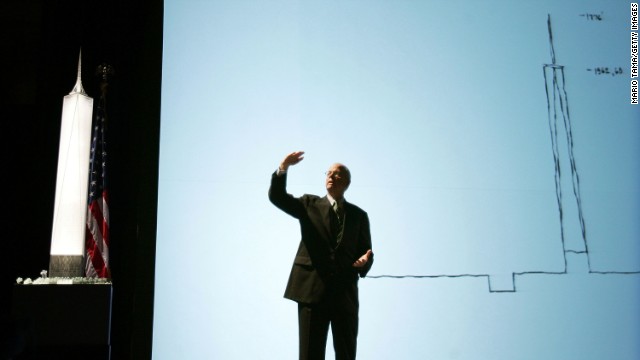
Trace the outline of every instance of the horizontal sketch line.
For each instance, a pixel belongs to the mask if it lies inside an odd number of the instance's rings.
[[[367,275],[367,278],[392,278],[396,279],[401,278],[449,278],[472,277],[490,277],[486,274],[455,274],[453,275]]]
[[[640,271],[589,271],[590,274],[609,275],[629,275],[640,274]]]
[[[393,275],[389,274],[375,275],[367,275],[366,278],[379,279],[385,278],[390,279],[425,279],[448,278],[488,278],[489,292],[492,293],[513,293],[517,292],[516,285],[516,277],[528,275],[568,275],[568,271],[551,272],[553,271],[526,271],[522,272],[511,272],[512,285],[512,289],[492,289],[491,282],[492,275],[486,274],[450,274],[428,275]],[[589,270],[588,274],[607,275],[640,275],[640,271],[595,271]]]
[[[581,250],[565,250],[566,253],[583,254],[587,254],[587,251]]]

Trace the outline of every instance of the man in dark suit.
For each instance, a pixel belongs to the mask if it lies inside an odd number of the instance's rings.
[[[359,301],[357,284],[359,277],[365,277],[373,262],[369,221],[367,213],[344,199],[344,194],[351,182],[351,175],[348,168],[341,164],[333,164],[326,174],[326,196],[307,195],[297,198],[287,193],[286,188],[287,172],[290,166],[299,163],[304,157],[304,152],[298,151],[287,155],[273,175],[269,192],[269,199],[277,207],[299,220],[301,231],[301,239],[285,292],[285,298],[298,302],[300,360],[324,360],[329,326],[331,325],[336,360],[352,360],[356,358]]]

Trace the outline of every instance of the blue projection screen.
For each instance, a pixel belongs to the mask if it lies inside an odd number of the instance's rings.
[[[287,153],[303,149],[306,159],[289,170],[288,189],[293,195],[324,194],[324,171],[335,161],[348,165],[354,179],[345,197],[368,212],[376,261],[368,277],[360,281],[360,325],[357,356],[362,359],[636,360],[640,358],[640,107],[632,104],[632,2],[616,0],[584,1],[389,1],[367,0],[333,1],[227,1],[165,0],[159,198],[153,341],[154,359],[297,359],[297,306],[282,296],[300,237],[297,221],[274,207],[267,199],[270,176]]]

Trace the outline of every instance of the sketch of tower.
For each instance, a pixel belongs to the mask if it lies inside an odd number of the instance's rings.
[[[547,23],[551,62],[543,65],[543,72],[547,104],[548,122],[554,166],[554,179],[559,218],[561,244],[564,266],[563,270],[545,270],[529,269],[509,274],[474,273],[393,275],[389,274],[382,275],[370,274],[368,278],[406,279],[471,278],[485,279],[490,293],[514,293],[518,291],[517,279],[527,276],[562,276],[572,273],[607,275],[639,275],[640,271],[625,271],[605,269],[592,268],[581,196],[580,181],[574,150],[574,136],[566,87],[565,66],[557,62],[550,16],[548,14]]]
[[[544,64],[543,69],[547,102],[548,118],[554,164],[555,164],[555,183],[556,195],[559,213],[562,245],[564,254],[565,272],[567,271],[567,254],[585,254],[580,258],[586,258],[586,267],[590,272],[587,237],[580,190],[580,182],[574,154],[574,142],[566,85],[564,66],[557,63],[554,47],[550,15],[547,20],[551,58],[551,64]],[[570,177],[565,175],[570,173]]]

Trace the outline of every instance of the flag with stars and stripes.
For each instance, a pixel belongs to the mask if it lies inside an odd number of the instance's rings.
[[[110,231],[109,226],[109,201],[107,181],[107,152],[106,127],[107,119],[105,106],[106,102],[104,93],[99,100],[93,126],[91,143],[88,206],[86,237],[86,260],[85,273],[87,277],[93,277],[110,278],[109,255]]]

